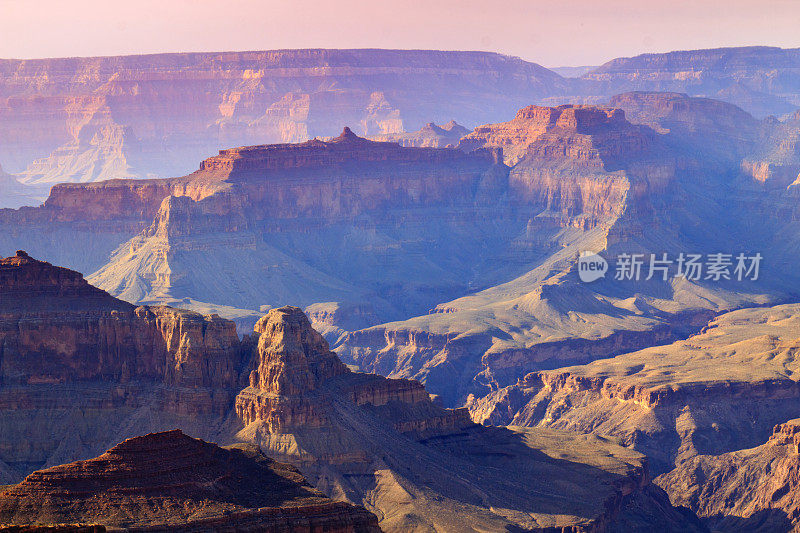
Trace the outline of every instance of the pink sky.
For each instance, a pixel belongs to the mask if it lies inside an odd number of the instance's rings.
[[[336,48],[421,48],[495,51],[517,56],[549,66],[594,65],[615,57],[670,50],[758,44],[800,48],[800,0],[606,0],[481,0],[395,0],[265,1],[243,0],[0,0],[0,58],[17,58],[110,55],[180,51],[208,51],[319,47]]]

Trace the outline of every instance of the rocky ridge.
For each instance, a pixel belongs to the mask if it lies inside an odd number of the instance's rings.
[[[406,147],[432,147],[436,148],[455,147],[458,145],[461,138],[470,133],[470,130],[459,124],[454,119],[447,123],[440,125],[430,122],[425,125],[420,129],[413,132],[393,133],[369,136],[373,140],[387,142],[394,142]]]
[[[620,520],[641,522],[643,511],[666,531],[701,530],[692,514],[669,505],[664,494],[650,484],[644,457],[601,439],[577,437],[559,432],[484,428],[471,422],[466,410],[450,410],[437,405],[418,382],[353,372],[343,365],[299,308],[287,307],[271,310],[241,342],[229,322],[218,319],[223,329],[205,326],[204,344],[193,329],[164,328],[148,322],[154,335],[168,331],[167,348],[177,346],[180,362],[163,376],[148,369],[151,346],[142,352],[126,347],[130,334],[94,343],[125,355],[130,349],[130,375],[116,372],[114,358],[99,365],[90,357],[74,358],[82,343],[30,349],[49,350],[44,357],[26,357],[28,342],[9,361],[30,361],[0,385],[0,425],[11,430],[0,434],[0,475],[6,484],[33,470],[96,455],[110,440],[174,427],[223,442],[253,443],[269,455],[296,464],[313,484],[336,499],[361,503],[377,514],[381,528],[391,531],[461,531],[466,522],[486,531],[518,526],[537,531],[568,527],[575,531],[595,531]],[[77,522],[85,515],[90,522],[136,525],[164,519],[164,513],[178,506],[177,516],[192,512],[195,496],[228,502],[209,504],[196,516],[206,525],[218,524],[219,511],[231,511],[223,519],[257,523],[265,517],[257,492],[249,491],[242,510],[212,461],[200,460],[204,467],[195,469],[196,452],[177,456],[185,468],[162,475],[158,460],[143,461],[148,475],[140,478],[127,453],[156,453],[160,458],[176,445],[183,453],[200,446],[199,455],[228,453],[198,441],[187,444],[175,433],[125,442],[95,461],[40,471],[0,496],[3,521]],[[92,325],[96,315],[122,313],[133,307],[90,287],[74,272],[58,269],[20,254],[3,262],[6,280],[38,280],[55,304],[84,314],[84,325],[103,336],[104,328]],[[114,490],[100,492],[77,506],[58,505],[85,480],[93,478],[98,468],[105,472],[97,486],[130,484],[117,500],[107,500]],[[70,330],[59,311],[40,313],[39,318],[63,330],[55,339],[81,338],[79,321]],[[313,510],[335,525],[352,515],[343,504],[336,504],[330,514],[316,505]],[[16,338],[8,332],[3,342],[2,368],[6,368],[8,348],[27,334],[24,326]],[[232,345],[220,344],[221,332],[232,330]],[[216,480],[213,490],[201,481],[206,472]],[[181,476],[190,477],[174,491],[170,487]],[[532,490],[531,479],[541,479],[545,487]],[[131,475],[118,480],[116,464]],[[167,446],[146,444],[164,437]],[[232,374],[219,361],[233,362]],[[76,292],[90,296],[69,301]],[[62,482],[73,488],[52,490]],[[309,517],[300,509],[291,515]],[[30,379],[43,375],[60,379]],[[170,361],[170,350],[160,356]],[[235,389],[227,385],[232,375]]]
[[[95,524],[103,528],[124,528],[128,531],[167,529],[174,531],[220,530],[253,531],[277,530],[298,532],[318,529],[333,532],[380,532],[376,518],[362,508],[331,500],[310,486],[295,468],[271,460],[250,444],[224,448],[189,437],[177,430],[127,439],[98,457],[34,472],[19,483],[0,492],[0,526],[52,527],[58,524]]]
[[[794,111],[798,105],[798,91],[797,74],[800,67],[800,49],[785,49],[762,46],[678,51],[666,53],[644,54],[633,57],[615,59],[583,75],[582,79],[592,85],[592,92],[610,95],[625,91],[672,91],[713,98],[730,102],[757,116],[782,115]]]
[[[614,436],[652,458],[655,472],[667,472],[698,455],[713,455],[754,446],[766,439],[774,425],[792,416],[800,407],[800,395],[795,366],[799,310],[795,303],[773,307],[744,309],[719,316],[702,332],[685,340],[597,361],[586,365],[532,373],[514,385],[470,402],[472,418],[480,422],[550,427]]]

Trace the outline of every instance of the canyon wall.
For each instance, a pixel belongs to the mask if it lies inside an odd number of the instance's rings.
[[[60,182],[84,182],[127,177],[164,177],[187,174],[194,162],[214,153],[219,147],[298,141],[333,135],[349,123],[361,135],[397,133],[414,130],[431,121],[456,120],[464,124],[476,124],[498,119],[544,94],[561,93],[567,85],[560,76],[536,64],[492,53],[382,50],[315,50],[166,54],[143,56],[25,60],[0,60],[0,161],[25,183],[47,186]],[[419,88],[424,86],[427,97],[422,97]]]

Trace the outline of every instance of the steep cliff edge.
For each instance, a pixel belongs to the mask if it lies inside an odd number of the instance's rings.
[[[146,379],[180,387],[235,388],[239,379],[236,352],[239,342],[233,323],[214,316],[204,316],[174,309],[137,307],[112,297],[87,283],[79,273],[30,258],[25,252],[19,251],[16,256],[0,260],[0,298],[2,325],[0,332],[0,381],[3,385],[42,383],[69,383],[83,381],[111,381],[124,383],[131,380]]]
[[[480,422],[554,428],[613,436],[651,458],[656,472],[667,472],[698,455],[713,455],[755,446],[765,441],[774,425],[790,418],[800,410],[800,388],[798,380],[797,344],[800,325],[800,305],[789,304],[774,307],[744,309],[719,316],[702,332],[685,340],[601,360],[586,365],[532,373],[513,386],[499,390],[484,398],[470,400],[469,406],[473,419]]]
[[[217,435],[224,424],[240,386],[242,352],[234,323],[219,318],[165,307],[137,307],[117,299],[88,284],[80,273],[35,260],[20,250],[16,256],[0,260],[0,413],[2,461],[9,468],[10,479],[31,469],[97,454],[112,440],[178,425],[207,438]]]
[[[764,444],[753,448],[738,450],[719,455],[701,455],[693,458],[674,470],[657,478],[658,484],[665,488],[674,502],[692,508],[715,530],[768,531],[795,531],[800,517],[797,486],[800,472],[800,456],[798,452],[798,435],[800,431],[800,419],[794,419],[775,426],[772,434]]]
[[[605,440],[545,430],[485,428],[470,421],[467,411],[441,408],[418,382],[353,372],[340,362],[300,308],[284,307],[270,311],[241,342],[231,322],[171,309],[136,308],[88,285],[78,273],[49,265],[19,253],[0,264],[0,293],[7,288],[4,303],[15,304],[3,318],[0,394],[0,481],[12,484],[36,469],[47,468],[0,495],[0,517],[9,522],[52,521],[134,524],[161,523],[167,516],[197,518],[198,527],[217,527],[229,520],[256,525],[283,515],[290,524],[296,519],[321,520],[335,529],[353,515],[345,504],[299,505],[265,511],[260,488],[237,493],[255,474],[263,490],[264,471],[247,467],[233,487],[214,462],[219,449],[174,433],[127,441],[96,460],[50,469],[46,467],[94,456],[122,438],[178,427],[187,433],[222,442],[253,442],[268,454],[296,464],[318,488],[336,499],[361,503],[377,514],[381,527],[391,531],[463,531],[465,523],[478,530],[503,530],[515,526],[543,533],[563,528],[579,532],[597,532],[617,523],[656,524],[665,531],[702,531],[692,514],[671,506],[662,492],[650,484],[644,457]],[[228,457],[225,468],[237,465],[238,458]],[[170,469],[164,471],[164,456],[170,456]]]
[[[475,232],[498,238],[491,246],[507,250],[512,232],[504,229],[520,225],[510,215],[506,196],[507,169],[499,160],[499,150],[485,149],[466,154],[455,149],[402,147],[395,143],[368,141],[345,128],[340,136],[328,141],[314,140],[297,144],[267,145],[227,149],[204,161],[198,171],[182,180],[188,184],[207,184],[217,192],[202,198],[177,195],[162,199],[150,227],[115,250],[110,262],[89,277],[92,282],[125,300],[149,304],[178,302],[183,299],[254,310],[291,301],[305,306],[319,302],[342,302],[346,304],[371,306],[384,320],[431,307],[439,294],[454,294],[461,285],[480,279],[485,272],[502,268],[488,262],[477,269],[461,262],[466,250],[484,247],[472,237]]]
[[[597,94],[612,94],[628,91],[673,91],[714,98],[732,103],[759,117],[770,115],[782,115],[794,111],[798,104],[798,73],[800,69],[800,49],[785,49],[761,46],[678,51],[663,53],[642,54],[638,56],[614,59],[582,76],[583,80],[591,85],[591,91]]]
[[[52,526],[60,524],[91,524],[128,530],[165,529],[172,531],[223,530],[295,531],[322,530],[334,533],[376,533],[380,531],[375,517],[362,508],[331,500],[310,486],[295,468],[274,461],[252,446],[242,445],[225,448],[186,436],[179,429],[128,439],[95,458],[54,467],[32,473],[19,484],[0,492],[0,526]]]
[[[378,515],[381,527],[393,531],[431,531],[500,530],[517,527],[532,531],[597,532],[616,524],[642,524],[648,521],[666,531],[703,531],[702,527],[689,512],[671,507],[662,492],[650,484],[644,458],[600,439],[576,437],[561,432],[486,428],[470,423],[465,411],[445,409],[434,404],[418,382],[351,372],[341,363],[299,308],[286,307],[270,311],[257,325],[257,353],[251,364],[250,385],[237,396],[236,412],[246,425],[237,437],[257,443],[269,454],[294,463],[318,486],[330,494],[362,504]],[[540,480],[533,489],[532,479]]]
[[[562,77],[536,64],[498,54],[479,52],[308,49],[294,50],[195,53],[113,57],[0,60],[0,160],[30,183],[81,182],[132,176],[141,178],[185,175],[192,163],[225,146],[304,141],[336,134],[344,124],[351,124],[360,135],[390,134],[416,130],[428,122],[454,119],[463,124],[478,124],[496,120],[541,97],[563,93],[568,85]]]

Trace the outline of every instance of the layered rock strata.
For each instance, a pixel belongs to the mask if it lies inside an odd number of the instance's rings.
[[[309,485],[298,471],[289,465],[275,462],[262,454],[256,447],[245,445],[223,448],[188,436],[177,430],[128,439],[95,458],[54,467],[32,473],[20,483],[0,492],[0,526],[53,527],[59,524],[95,524],[104,528],[124,528],[129,531],[167,530],[172,531],[297,531],[322,530],[337,533],[380,532],[375,516],[360,507],[330,500]]]
[[[473,399],[469,406],[473,419],[480,422],[550,427],[614,436],[652,458],[656,472],[667,472],[698,455],[714,455],[757,445],[766,439],[774,425],[792,416],[800,407],[800,390],[797,377],[796,345],[800,310],[794,303],[775,307],[747,309],[724,314],[712,321],[704,331],[683,341],[625,354],[586,365],[532,373],[513,386],[504,388],[481,399]]]
[[[693,509],[715,530],[735,529],[757,531],[792,531],[796,529],[800,515],[798,508],[797,488],[800,459],[798,455],[798,437],[800,430],[800,420],[795,419],[775,426],[772,434],[764,444],[753,448],[738,450],[719,455],[700,455],[688,461],[669,473],[659,476],[658,483],[668,491],[672,500]]]

